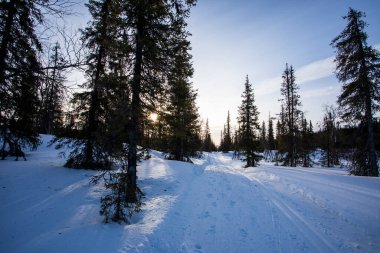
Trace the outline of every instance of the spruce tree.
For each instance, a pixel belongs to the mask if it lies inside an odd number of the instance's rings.
[[[362,136],[354,152],[351,173],[356,175],[377,177],[379,175],[376,155],[373,124],[373,115],[379,111],[380,93],[379,85],[380,67],[380,56],[379,51],[368,45],[367,40],[368,37],[365,31],[366,24],[364,20],[365,13],[350,8],[347,15],[343,18],[347,20],[347,25],[341,33],[341,34],[334,38],[331,44],[336,50],[336,55],[335,59],[336,67],[336,75],[339,81],[343,83],[341,95],[338,98],[339,107],[342,113],[341,117],[344,120],[358,123],[359,136]]]
[[[60,50],[61,50],[59,43],[57,42],[52,48],[50,52],[49,51],[50,56],[48,60],[48,66],[43,74],[42,84],[39,90],[41,102],[41,107],[39,111],[39,132],[46,134],[57,134],[57,131],[62,128],[63,124],[63,106],[66,92],[65,81],[66,79],[64,75],[63,69],[59,68],[64,64],[64,59]]]
[[[268,133],[267,137],[268,143],[268,149],[270,150],[274,150],[275,148],[275,140],[274,136],[273,121],[273,117],[269,116],[271,115],[269,113],[268,126]]]
[[[309,125],[308,122],[304,115],[304,113],[301,113],[301,128],[299,134],[299,139],[298,137],[299,142],[298,147],[299,145],[299,164],[304,167],[312,167],[312,161],[310,157],[310,155],[313,150],[313,133],[311,121]]]
[[[197,94],[193,89],[189,79],[193,73],[193,69],[190,62],[191,58],[189,53],[190,45],[188,41],[183,40],[182,43],[178,43],[175,54],[173,68],[168,80],[168,102],[166,106],[166,112],[164,119],[168,126],[168,146],[167,148],[168,158],[181,161],[191,161],[189,157],[196,156],[200,148],[199,142],[197,136],[200,126],[199,121],[199,117],[196,104],[196,98]]]
[[[120,1],[102,0],[90,0],[87,6],[90,12],[92,19],[84,30],[82,40],[88,50],[87,60],[88,68],[86,71],[88,81],[81,86],[86,91],[74,94],[72,102],[75,108],[75,112],[79,123],[76,127],[77,131],[70,135],[71,139],[59,139],[64,143],[68,141],[72,147],[66,166],[75,168],[98,169],[106,169],[112,167],[111,158],[114,152],[109,147],[116,147],[111,142],[118,141],[121,146],[120,138],[110,136],[114,134],[109,121],[109,116],[115,114],[112,111],[115,100],[112,96],[117,89],[120,96],[127,87],[123,89],[118,89],[120,85],[117,74],[117,61],[116,57],[123,57],[121,46],[126,47],[125,41],[120,39],[120,35],[123,24]],[[111,125],[116,128],[119,125]]]
[[[339,158],[337,146],[337,126],[336,117],[337,119],[336,110],[332,107],[325,107],[325,112],[322,124],[321,135],[320,133],[321,138],[321,142],[322,154],[320,161],[322,165],[328,167],[332,167],[335,165],[339,165]]]
[[[187,25],[186,20],[190,12],[190,7],[194,5],[195,1],[191,0],[181,1],[177,0],[169,1],[158,1],[152,2],[147,0],[131,1],[125,3],[124,8],[126,12],[128,32],[132,41],[131,47],[133,51],[131,61],[131,101],[130,120],[128,126],[128,142],[129,146],[128,155],[128,191],[132,197],[136,191],[137,183],[137,146],[141,138],[143,108],[145,99],[155,98],[157,93],[161,91],[165,82],[164,78],[170,71],[171,58],[175,52],[171,50],[178,42],[178,38],[187,35],[187,31],[184,29]]]
[[[222,133],[221,140],[220,150],[223,152],[227,152],[232,150],[232,141],[231,128],[230,115],[229,111],[228,111],[226,124]]]
[[[244,90],[242,96],[242,102],[239,108],[238,117],[238,122],[240,125],[240,143],[239,148],[243,151],[245,155],[246,167],[251,167],[257,166],[259,158],[261,158],[254,152],[258,151],[259,146],[258,135],[258,131],[260,128],[258,121],[258,115],[259,113],[255,104],[255,100],[252,85],[249,80],[247,75],[244,86]]]
[[[300,97],[298,94],[298,90],[299,88],[295,81],[295,76],[293,67],[286,64],[286,67],[282,76],[282,80],[281,94],[283,98],[279,100],[282,102],[282,107],[283,109],[281,113],[282,132],[283,140],[281,149],[282,152],[286,153],[283,165],[288,166],[295,167],[298,153],[297,140],[297,136],[300,129],[300,120],[301,112],[299,108],[301,106]]]
[[[44,1],[18,0],[12,1],[2,1],[0,5],[0,109],[0,133],[3,143],[2,148],[5,153],[5,144],[11,146],[15,146],[20,149],[24,146],[36,147],[39,142],[36,120],[37,116],[37,110],[39,106],[38,92],[39,76],[41,73],[41,64],[37,55],[42,52],[42,47],[35,30],[37,25],[43,23],[43,15],[38,4]]]
[[[211,137],[211,134],[209,126],[208,119],[206,119],[206,123],[205,124],[203,136],[202,151],[209,152],[211,152],[216,151],[216,147]]]
[[[261,149],[264,151],[268,150],[267,133],[265,122],[266,121],[263,121],[261,127],[260,132],[260,136],[259,140],[260,138]]]

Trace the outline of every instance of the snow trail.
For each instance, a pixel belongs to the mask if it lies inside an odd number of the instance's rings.
[[[279,252],[377,252],[380,247],[380,178],[357,177],[349,176],[343,170],[320,168],[288,168],[264,163],[256,168],[244,168],[241,161],[232,159],[232,153],[206,153],[204,159],[195,159],[194,164],[163,160],[160,152],[152,152],[153,158],[142,163],[138,170],[139,184],[146,196],[142,212],[133,216],[131,225],[104,224],[99,213],[99,199],[104,190],[101,185],[95,186],[88,183],[90,178],[95,172],[62,168],[64,160],[57,157],[57,150],[45,146],[40,150],[27,154],[28,160],[16,162],[12,160],[0,161],[0,198],[2,202],[0,209],[0,252],[75,252],[140,252]]]

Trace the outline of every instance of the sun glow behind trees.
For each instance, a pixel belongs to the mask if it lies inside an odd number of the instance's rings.
[[[156,123],[158,120],[158,114],[156,113],[152,113],[149,115],[149,119],[154,123]]]

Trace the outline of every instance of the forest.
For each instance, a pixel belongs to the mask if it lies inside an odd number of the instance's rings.
[[[197,0],[150,1],[146,0],[89,0],[86,5],[92,18],[76,35],[67,33],[48,21],[52,18],[64,19],[70,16],[75,5],[72,1],[25,0],[0,1],[0,145],[1,159],[26,159],[25,152],[39,148],[41,134],[55,135],[50,145],[67,151],[65,167],[100,171],[90,180],[94,183],[102,182],[108,191],[101,199],[100,212],[105,221],[128,222],[132,214],[141,210],[145,193],[140,189],[137,174],[140,162],[150,158],[152,149],[163,152],[165,159],[193,163],[192,158],[200,158],[207,152],[233,152],[234,159],[242,160],[247,168],[259,166],[262,161],[270,161],[280,166],[313,168],[312,154],[317,151],[322,154],[318,163],[325,167],[339,167],[344,161],[352,175],[379,177],[378,159],[380,147],[380,122],[378,118],[380,95],[380,52],[367,43],[365,13],[350,8],[345,17],[346,26],[335,38],[331,38],[331,46],[335,51],[336,76],[341,86],[341,93],[337,100],[321,109],[324,115],[318,124],[313,124],[301,109],[302,102],[297,81],[297,73],[292,64],[284,63],[284,72],[280,73],[281,105],[277,114],[269,115],[266,121],[259,122],[259,109],[255,103],[255,90],[248,76],[242,76],[241,88],[242,94],[236,123],[226,111],[226,122],[221,133],[221,143],[215,143],[211,136],[208,119],[201,120],[197,103],[197,91],[193,86],[192,79],[194,72],[190,41],[187,20]],[[73,92],[67,84],[67,77],[75,70],[85,71],[86,82]],[[47,35],[40,31],[54,31],[64,39],[58,40],[46,39]]]

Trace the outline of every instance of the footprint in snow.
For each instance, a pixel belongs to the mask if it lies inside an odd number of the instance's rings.
[[[211,225],[208,230],[209,233],[211,234],[215,234],[216,230],[216,226],[215,225]]]
[[[206,218],[210,217],[210,213],[207,211],[203,212],[199,215],[199,218]]]
[[[195,244],[195,248],[196,252],[202,252],[202,246],[199,244]]]
[[[244,229],[240,229],[240,232],[241,236],[246,237],[247,237],[248,234],[246,230]]]

